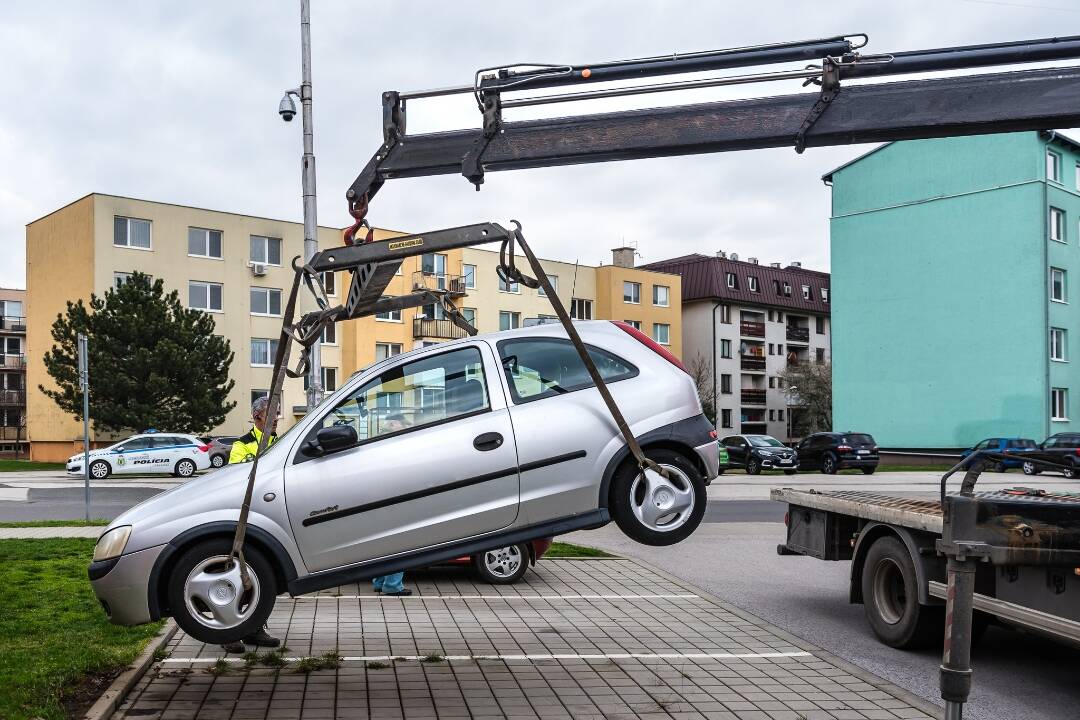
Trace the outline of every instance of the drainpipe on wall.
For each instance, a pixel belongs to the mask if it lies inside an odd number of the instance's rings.
[[[714,302],[711,327],[712,331],[712,341],[711,345],[712,355],[712,379],[714,399],[714,411],[716,416],[713,427],[720,428],[721,411],[719,407],[719,395],[717,379],[718,379],[716,361],[717,350],[716,347],[716,315],[717,311],[722,305],[718,302]]]
[[[1042,219],[1043,231],[1040,244],[1043,248],[1044,262],[1043,282],[1044,348],[1044,374],[1045,378],[1044,407],[1044,437],[1050,437],[1052,428],[1050,399],[1052,390],[1051,386],[1049,348],[1050,318],[1049,257],[1049,230],[1048,179],[1044,177],[1042,184]],[[1042,158],[1042,172],[1046,173],[1046,154],[1050,148],[1050,144],[1056,135],[1056,131],[1051,131],[1050,137],[1044,147]]]

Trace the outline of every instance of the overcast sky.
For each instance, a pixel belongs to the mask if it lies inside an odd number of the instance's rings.
[[[92,191],[298,221],[300,217],[300,119],[285,125],[275,112],[283,89],[299,85],[299,2],[34,2],[15,0],[0,8],[0,284],[24,287],[24,224]],[[1077,34],[1080,11],[1072,0],[946,0],[911,2],[644,2],[357,2],[314,0],[312,13],[315,131],[320,225],[346,226],[344,192],[381,141],[380,92],[468,84],[476,68],[525,62],[580,63],[866,32],[873,52]],[[610,260],[610,247],[635,242],[645,262],[690,252],[732,251],[767,262],[801,260],[809,267],[828,270],[829,191],[819,179],[824,172],[867,150],[869,145],[809,150],[803,155],[782,149],[490,174],[480,194],[459,176],[388,182],[373,204],[370,219],[377,226],[419,231],[486,220],[520,219],[534,247],[545,257],[593,263]],[[476,108],[465,99],[410,104],[409,132],[479,126]],[[731,97],[715,89],[688,96],[557,106],[546,115]],[[777,94],[798,91],[798,83],[779,83],[739,93]]]

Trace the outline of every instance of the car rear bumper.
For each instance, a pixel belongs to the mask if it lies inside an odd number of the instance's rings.
[[[873,456],[871,457],[861,457],[841,458],[838,465],[842,469],[851,468],[876,467],[879,463],[879,456]]]
[[[130,626],[151,622],[148,596],[150,575],[156,561],[166,545],[161,545],[121,556],[112,560],[95,562],[89,566],[88,573],[93,590],[112,624]]]
[[[705,480],[707,484],[719,476],[720,467],[719,450],[715,440],[711,440],[707,443],[693,448],[705,467]]]

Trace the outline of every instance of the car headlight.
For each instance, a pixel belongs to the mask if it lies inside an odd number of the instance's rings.
[[[93,562],[102,561],[111,559],[119,556],[123,553],[129,538],[133,526],[128,525],[114,528],[108,531],[100,537],[95,547],[93,557]]]

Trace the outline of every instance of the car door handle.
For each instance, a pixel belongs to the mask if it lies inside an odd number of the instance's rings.
[[[488,451],[497,449],[503,444],[504,440],[503,436],[497,432],[488,432],[477,436],[473,442],[474,448],[480,451]]]

